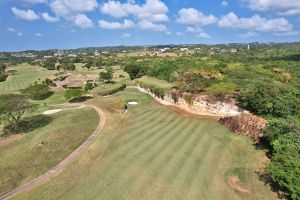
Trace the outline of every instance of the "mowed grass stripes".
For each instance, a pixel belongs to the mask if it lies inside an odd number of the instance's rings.
[[[53,72],[38,66],[33,66],[24,63],[14,67],[9,68],[8,70],[17,70],[16,75],[10,76],[6,81],[2,82],[0,82],[0,91],[7,92],[14,92],[27,87],[31,85],[36,81],[41,80],[41,81],[51,76]]]
[[[199,118],[192,116],[183,116],[173,110],[155,103],[151,98],[132,89],[128,89],[118,95],[125,99],[137,99],[141,103],[137,106],[129,107],[129,111],[122,119],[122,125],[116,127],[114,131],[106,132],[110,127],[114,126],[119,119],[107,112],[108,119],[105,130],[93,148],[67,169],[64,173],[32,191],[20,196],[16,199],[88,199],[111,200],[175,200],[192,199],[196,200],[203,199],[272,199],[273,195],[265,185],[259,181],[256,173],[257,167],[257,161],[263,153],[255,149],[251,144],[250,140],[245,137],[235,135],[212,119]],[[241,193],[228,184],[228,176],[240,176],[243,173],[248,173],[244,175],[249,178],[249,193]],[[128,125],[124,133],[124,124]],[[241,168],[246,170],[232,170]],[[238,174],[232,173],[236,171],[240,172]]]

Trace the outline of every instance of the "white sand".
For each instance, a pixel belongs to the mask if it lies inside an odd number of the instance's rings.
[[[64,109],[51,109],[53,110],[48,110],[43,112],[43,114],[48,115],[54,114],[59,112],[63,110]]]
[[[128,105],[137,105],[139,103],[137,102],[128,102]]]

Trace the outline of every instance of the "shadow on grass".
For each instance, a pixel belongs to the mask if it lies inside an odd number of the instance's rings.
[[[75,99],[73,99],[68,102],[73,103],[79,103],[84,102],[94,97],[87,96],[83,96]]]
[[[47,115],[33,115],[35,116],[26,117],[18,122],[17,122],[4,126],[3,131],[3,135],[2,133],[1,137],[7,137],[11,135],[16,134],[27,133],[32,131],[38,128],[44,127],[45,126],[52,122],[52,117]]]

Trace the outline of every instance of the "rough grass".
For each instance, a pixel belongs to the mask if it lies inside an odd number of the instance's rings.
[[[17,70],[17,71],[16,75],[10,76],[6,81],[2,82],[0,82],[0,91],[1,93],[12,92],[19,91],[17,90],[23,89],[31,85],[36,81],[43,80],[50,77],[54,72],[48,70],[38,66],[32,66],[28,64],[24,63],[17,66],[9,68],[8,70]]]
[[[151,85],[166,89],[171,89],[173,85],[164,80],[160,80],[156,78],[147,76],[145,76],[136,80],[138,81],[136,82],[141,82],[147,84],[147,85]]]
[[[179,112],[157,104],[147,95],[138,92],[134,89],[128,89],[114,96],[120,96],[126,101],[130,99],[138,99],[139,105],[129,107],[129,111],[125,114],[114,112],[111,108],[111,98],[101,98],[93,99],[90,103],[98,105],[105,110],[106,118],[106,125],[100,137],[76,161],[71,164],[58,176],[30,191],[20,195],[14,199],[66,199],[133,200],[142,200],[205,199],[274,199],[274,194],[259,180],[257,175],[258,165],[264,157],[264,152],[255,149],[248,138],[235,135],[212,119],[202,118],[183,114]],[[229,185],[228,178],[232,176],[238,176],[243,187],[247,186],[250,193],[242,193]]]
[[[82,109],[74,109],[63,111],[53,115],[54,121],[45,127],[37,129],[29,133],[23,135],[14,136],[4,139],[0,139],[0,189],[0,194],[23,183],[27,182],[44,173],[57,164],[77,148],[80,144],[84,142],[89,135],[93,132],[97,125],[99,120],[98,114],[92,109],[88,108]],[[42,146],[40,144],[42,140]]]

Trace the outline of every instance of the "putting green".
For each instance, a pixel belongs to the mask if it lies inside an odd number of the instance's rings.
[[[106,125],[100,137],[75,161],[71,164],[58,176],[30,191],[19,195],[14,199],[67,199],[132,200],[137,199],[150,200],[193,199],[197,200],[202,199],[275,199],[275,195],[264,183],[260,181],[256,173],[264,160],[264,152],[256,149],[248,138],[235,135],[212,119],[191,116],[155,103],[152,98],[145,94],[140,93],[135,89],[127,89],[113,97],[92,99],[90,103],[97,105],[105,111],[106,117]],[[131,99],[136,99],[140,102],[138,105],[129,107],[127,114],[111,110],[111,101],[117,96],[123,98],[125,102]]]

